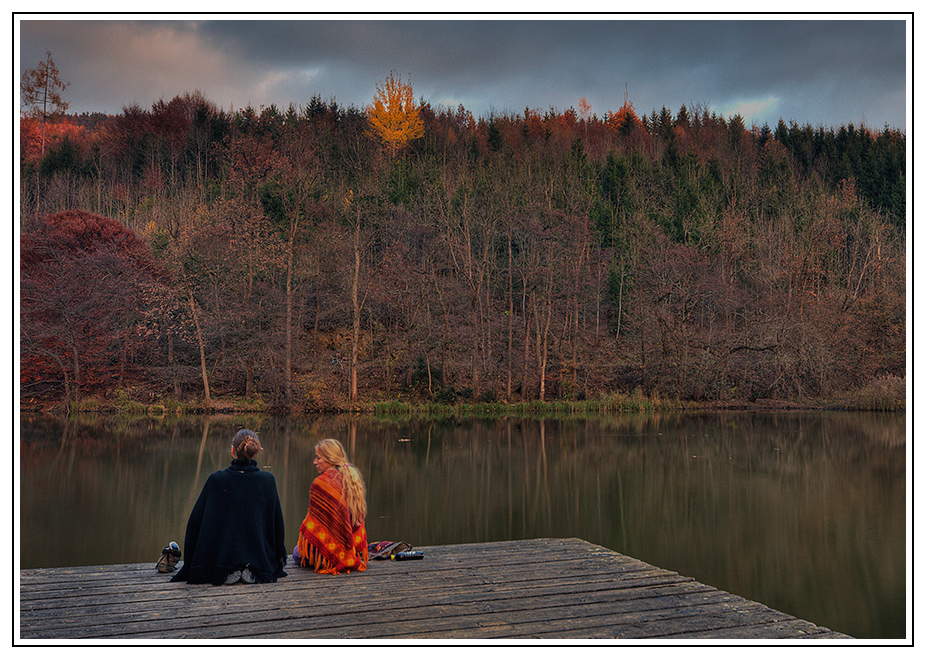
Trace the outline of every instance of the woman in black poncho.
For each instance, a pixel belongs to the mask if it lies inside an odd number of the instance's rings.
[[[191,513],[187,526],[183,550],[185,559],[178,573],[170,580],[219,585],[241,580],[248,583],[273,582],[286,575],[283,569],[288,558],[284,543],[284,526],[282,510],[274,477],[268,472],[260,471],[255,458],[262,448],[257,436],[252,430],[240,430],[233,439],[231,448],[232,462],[228,468],[210,475]]]

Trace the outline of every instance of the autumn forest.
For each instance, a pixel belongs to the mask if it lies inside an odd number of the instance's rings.
[[[111,115],[27,112],[20,119],[20,400],[69,402],[126,397],[145,402],[194,401],[206,407],[228,400],[259,401],[268,408],[306,411],[361,409],[380,401],[455,402],[581,401],[621,395],[709,404],[816,400],[863,407],[904,398],[906,349],[906,149],[904,132],[860,126],[818,127],[785,121],[756,127],[698,106],[638,112],[629,99],[618,109],[601,110],[578,98],[575,107],[474,116],[464,108],[431,107],[397,74],[388,76],[366,108],[346,107],[318,96],[289,106],[222,110],[197,91]]]

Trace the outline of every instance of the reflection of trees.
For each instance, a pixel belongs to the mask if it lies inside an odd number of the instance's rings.
[[[202,487],[202,483],[200,482],[204,452],[206,448],[210,425],[210,418],[206,417],[203,429],[202,436],[197,457],[196,470],[192,480],[188,506],[191,510],[195,502]]]
[[[107,563],[152,561],[167,539],[181,539],[192,503],[208,474],[229,464],[228,441],[240,425],[256,429],[265,448],[260,466],[276,475],[288,529],[287,542],[292,545],[307,502],[315,443],[326,436],[340,439],[368,482],[369,539],[406,540],[418,546],[539,537],[580,537],[793,613],[797,610],[788,593],[800,593],[822,611],[835,596],[844,617],[865,615],[841,589],[861,586],[879,596],[904,586],[905,426],[903,415],[789,413],[755,414],[724,412],[695,415],[620,415],[599,420],[509,419],[486,421],[379,421],[365,417],[246,418],[224,417],[130,421],[98,418],[67,422],[24,419],[21,446],[24,567],[54,546],[67,546]],[[833,585],[833,594],[808,592],[807,573]],[[857,576],[858,586],[843,583],[848,572]],[[826,614],[804,616],[826,626]]]
[[[868,614],[845,574],[846,567],[863,564],[861,589],[896,593],[903,588],[903,574],[872,567],[876,562],[903,565],[904,425],[902,416],[875,417],[855,414],[771,414],[714,413],[702,415],[622,416],[603,421],[507,420],[458,425],[434,423],[397,427],[370,425],[358,450],[376,457],[364,467],[372,475],[370,537],[404,539],[420,545],[540,537],[581,537],[781,608],[839,628],[845,620],[865,620]],[[398,437],[413,437],[412,443],[398,444]],[[844,603],[829,604],[834,592]],[[829,591],[812,583],[832,583]]]
[[[244,420],[231,417],[162,419],[92,416],[64,419],[22,416],[20,443],[22,535],[23,565],[53,565],[60,561],[109,564],[152,561],[169,539],[182,540],[189,511],[208,473],[228,465],[228,440]],[[62,559],[62,547],[68,548]]]
[[[638,546],[651,536],[669,533],[669,527],[693,529],[708,522],[698,508],[722,502],[727,517],[758,507],[782,490],[793,491],[797,480],[818,489],[841,478],[836,470],[849,469],[859,460],[881,462],[896,472],[896,459],[883,451],[884,442],[856,431],[850,446],[825,441],[825,429],[843,421],[831,416],[796,415],[792,417],[710,414],[702,417],[636,416],[608,419],[606,423],[520,420],[485,421],[461,425],[435,422],[382,424],[358,419],[352,457],[369,480],[372,536],[433,543],[488,540],[543,535],[576,535],[628,550]],[[903,442],[902,422],[894,431]],[[831,433],[847,434],[836,425]],[[777,487],[777,493],[766,488],[765,483]],[[328,434],[339,436],[335,427]]]

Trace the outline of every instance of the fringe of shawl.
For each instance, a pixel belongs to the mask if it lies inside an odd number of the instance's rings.
[[[368,552],[366,531],[363,522],[356,527],[352,527],[349,511],[344,500],[340,473],[335,469],[328,469],[314,480],[311,486],[308,512],[300,528],[298,547],[301,565],[311,567],[316,573],[329,574],[348,573],[352,571],[365,571],[368,561]]]

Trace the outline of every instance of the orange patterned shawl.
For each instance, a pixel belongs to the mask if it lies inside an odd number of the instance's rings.
[[[312,567],[316,573],[331,574],[365,570],[368,562],[368,552],[366,531],[363,522],[356,527],[352,527],[349,511],[343,497],[342,477],[336,468],[330,468],[315,478],[311,485],[308,512],[300,528],[298,547],[303,567]]]

